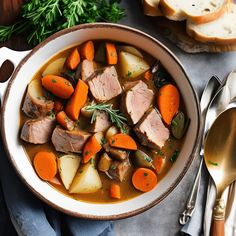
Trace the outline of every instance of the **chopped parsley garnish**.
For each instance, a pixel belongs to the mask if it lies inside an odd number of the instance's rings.
[[[103,145],[107,143],[107,142],[105,138],[103,137],[102,136],[101,143]]]
[[[89,155],[91,152],[92,151],[85,151],[85,155]]]
[[[54,83],[58,82],[54,79],[52,79],[52,82]]]
[[[47,113],[47,116],[53,119],[54,117],[55,119],[55,113],[52,111],[51,111]]]
[[[91,158],[89,162],[91,163],[89,164],[94,164],[95,160],[94,162],[94,158]]]
[[[216,162],[214,162],[210,160],[208,160],[208,163],[214,166],[218,166],[220,165]]]
[[[144,160],[148,162],[152,162],[152,159],[148,156],[144,156]]]
[[[110,168],[113,170],[117,169],[116,168],[115,164],[114,166],[113,164]]]
[[[128,77],[129,77],[133,74],[132,73],[131,71],[127,71],[129,72],[125,75]]]
[[[157,154],[163,157],[164,155],[164,153],[160,150],[155,151],[157,152]]]
[[[71,86],[70,82],[68,81],[63,82],[68,86]]]
[[[144,176],[148,176],[148,173],[144,172]]]

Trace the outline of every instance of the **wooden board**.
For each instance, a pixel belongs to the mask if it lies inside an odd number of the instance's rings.
[[[159,0],[142,0],[144,14],[148,16],[154,25],[156,25],[156,29],[159,33],[163,35],[168,39],[174,44],[184,51],[188,53],[213,52],[214,53],[236,51],[236,44],[220,45],[213,43],[203,43],[196,40],[187,35],[186,30],[186,22],[180,22],[169,20],[163,16],[161,16],[161,12],[159,8]]]
[[[187,34],[185,30],[185,22],[178,22],[169,20],[163,17],[150,17],[150,19],[157,27],[157,31],[162,34],[178,47],[184,51],[188,53],[212,52],[214,53],[223,52],[236,51],[236,44],[224,45],[219,45],[212,43],[202,43],[195,40],[189,36]]]

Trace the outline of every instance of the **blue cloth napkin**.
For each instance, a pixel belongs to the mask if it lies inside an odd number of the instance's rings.
[[[87,236],[112,236],[114,235],[112,222],[108,221],[98,221],[86,220],[69,216],[61,213],[53,209],[42,202],[30,192],[17,176],[6,155],[2,144],[2,140],[0,138],[0,181],[1,185],[0,194],[0,235],[8,235],[12,236],[15,235],[40,236],[57,236],[64,235]],[[14,227],[9,223],[13,223]]]

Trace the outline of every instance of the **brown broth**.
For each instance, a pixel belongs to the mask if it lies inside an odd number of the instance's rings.
[[[109,197],[109,187],[114,181],[110,179],[103,173],[99,171],[103,187],[95,193],[85,194],[69,194],[63,185],[59,186],[54,184],[50,184],[59,191],[75,199],[84,201],[89,202],[97,202],[102,203],[122,201],[135,197],[143,193],[136,190],[131,183],[131,179],[132,173],[134,169],[133,165],[129,172],[126,178],[123,182],[119,184],[121,188],[122,200],[116,200]],[[178,140],[171,137],[166,143],[164,147],[160,150],[164,154],[167,159],[163,171],[158,176],[158,181],[164,178],[166,174],[171,168],[173,164],[169,159],[173,154],[176,149],[180,150],[182,146],[183,140]],[[36,145],[28,143],[22,141],[22,143],[26,153],[32,162],[34,157],[37,152],[43,150],[47,150],[52,152],[58,157],[59,157],[65,154],[60,153],[55,150],[51,142],[41,145]],[[57,54],[41,67],[35,74],[32,79],[40,79],[45,68],[53,61],[59,58],[63,57],[67,57],[72,48],[70,48],[62,51]],[[155,59],[146,53],[142,52],[146,61],[151,65],[154,63]],[[25,121],[29,119],[21,110],[20,115],[20,127],[22,127]],[[156,94],[157,90],[152,81],[148,81],[144,80],[147,84],[150,89],[152,89]],[[80,117],[80,126],[84,129],[88,124],[86,119]],[[115,107],[118,107],[119,103],[120,96],[108,102],[113,103]],[[143,146],[139,147],[147,153],[151,155],[151,151],[147,148]],[[122,78],[120,78],[121,85],[130,80]],[[180,110],[185,111],[182,100]],[[133,81],[141,79],[141,77],[131,80]],[[130,157],[131,164],[132,162],[132,154]],[[117,71],[119,75],[118,67]],[[154,101],[155,104],[155,98]]]

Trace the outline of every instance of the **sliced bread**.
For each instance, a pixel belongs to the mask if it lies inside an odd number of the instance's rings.
[[[228,2],[232,2],[232,0],[161,0],[160,5],[161,3],[161,8],[164,15],[168,18],[176,21],[189,20],[195,23],[195,24],[199,24],[209,22],[216,19],[224,13],[226,9],[226,5]]]
[[[159,6],[160,0],[143,0],[143,4],[144,14],[148,16],[163,16],[162,12],[160,11]]]
[[[227,10],[222,16],[215,20],[214,21],[202,24],[195,24],[191,22],[187,22],[187,25],[186,30],[188,34],[189,35],[195,39],[201,42],[207,42],[221,44],[231,44],[236,43],[236,4],[231,3],[227,5]]]

